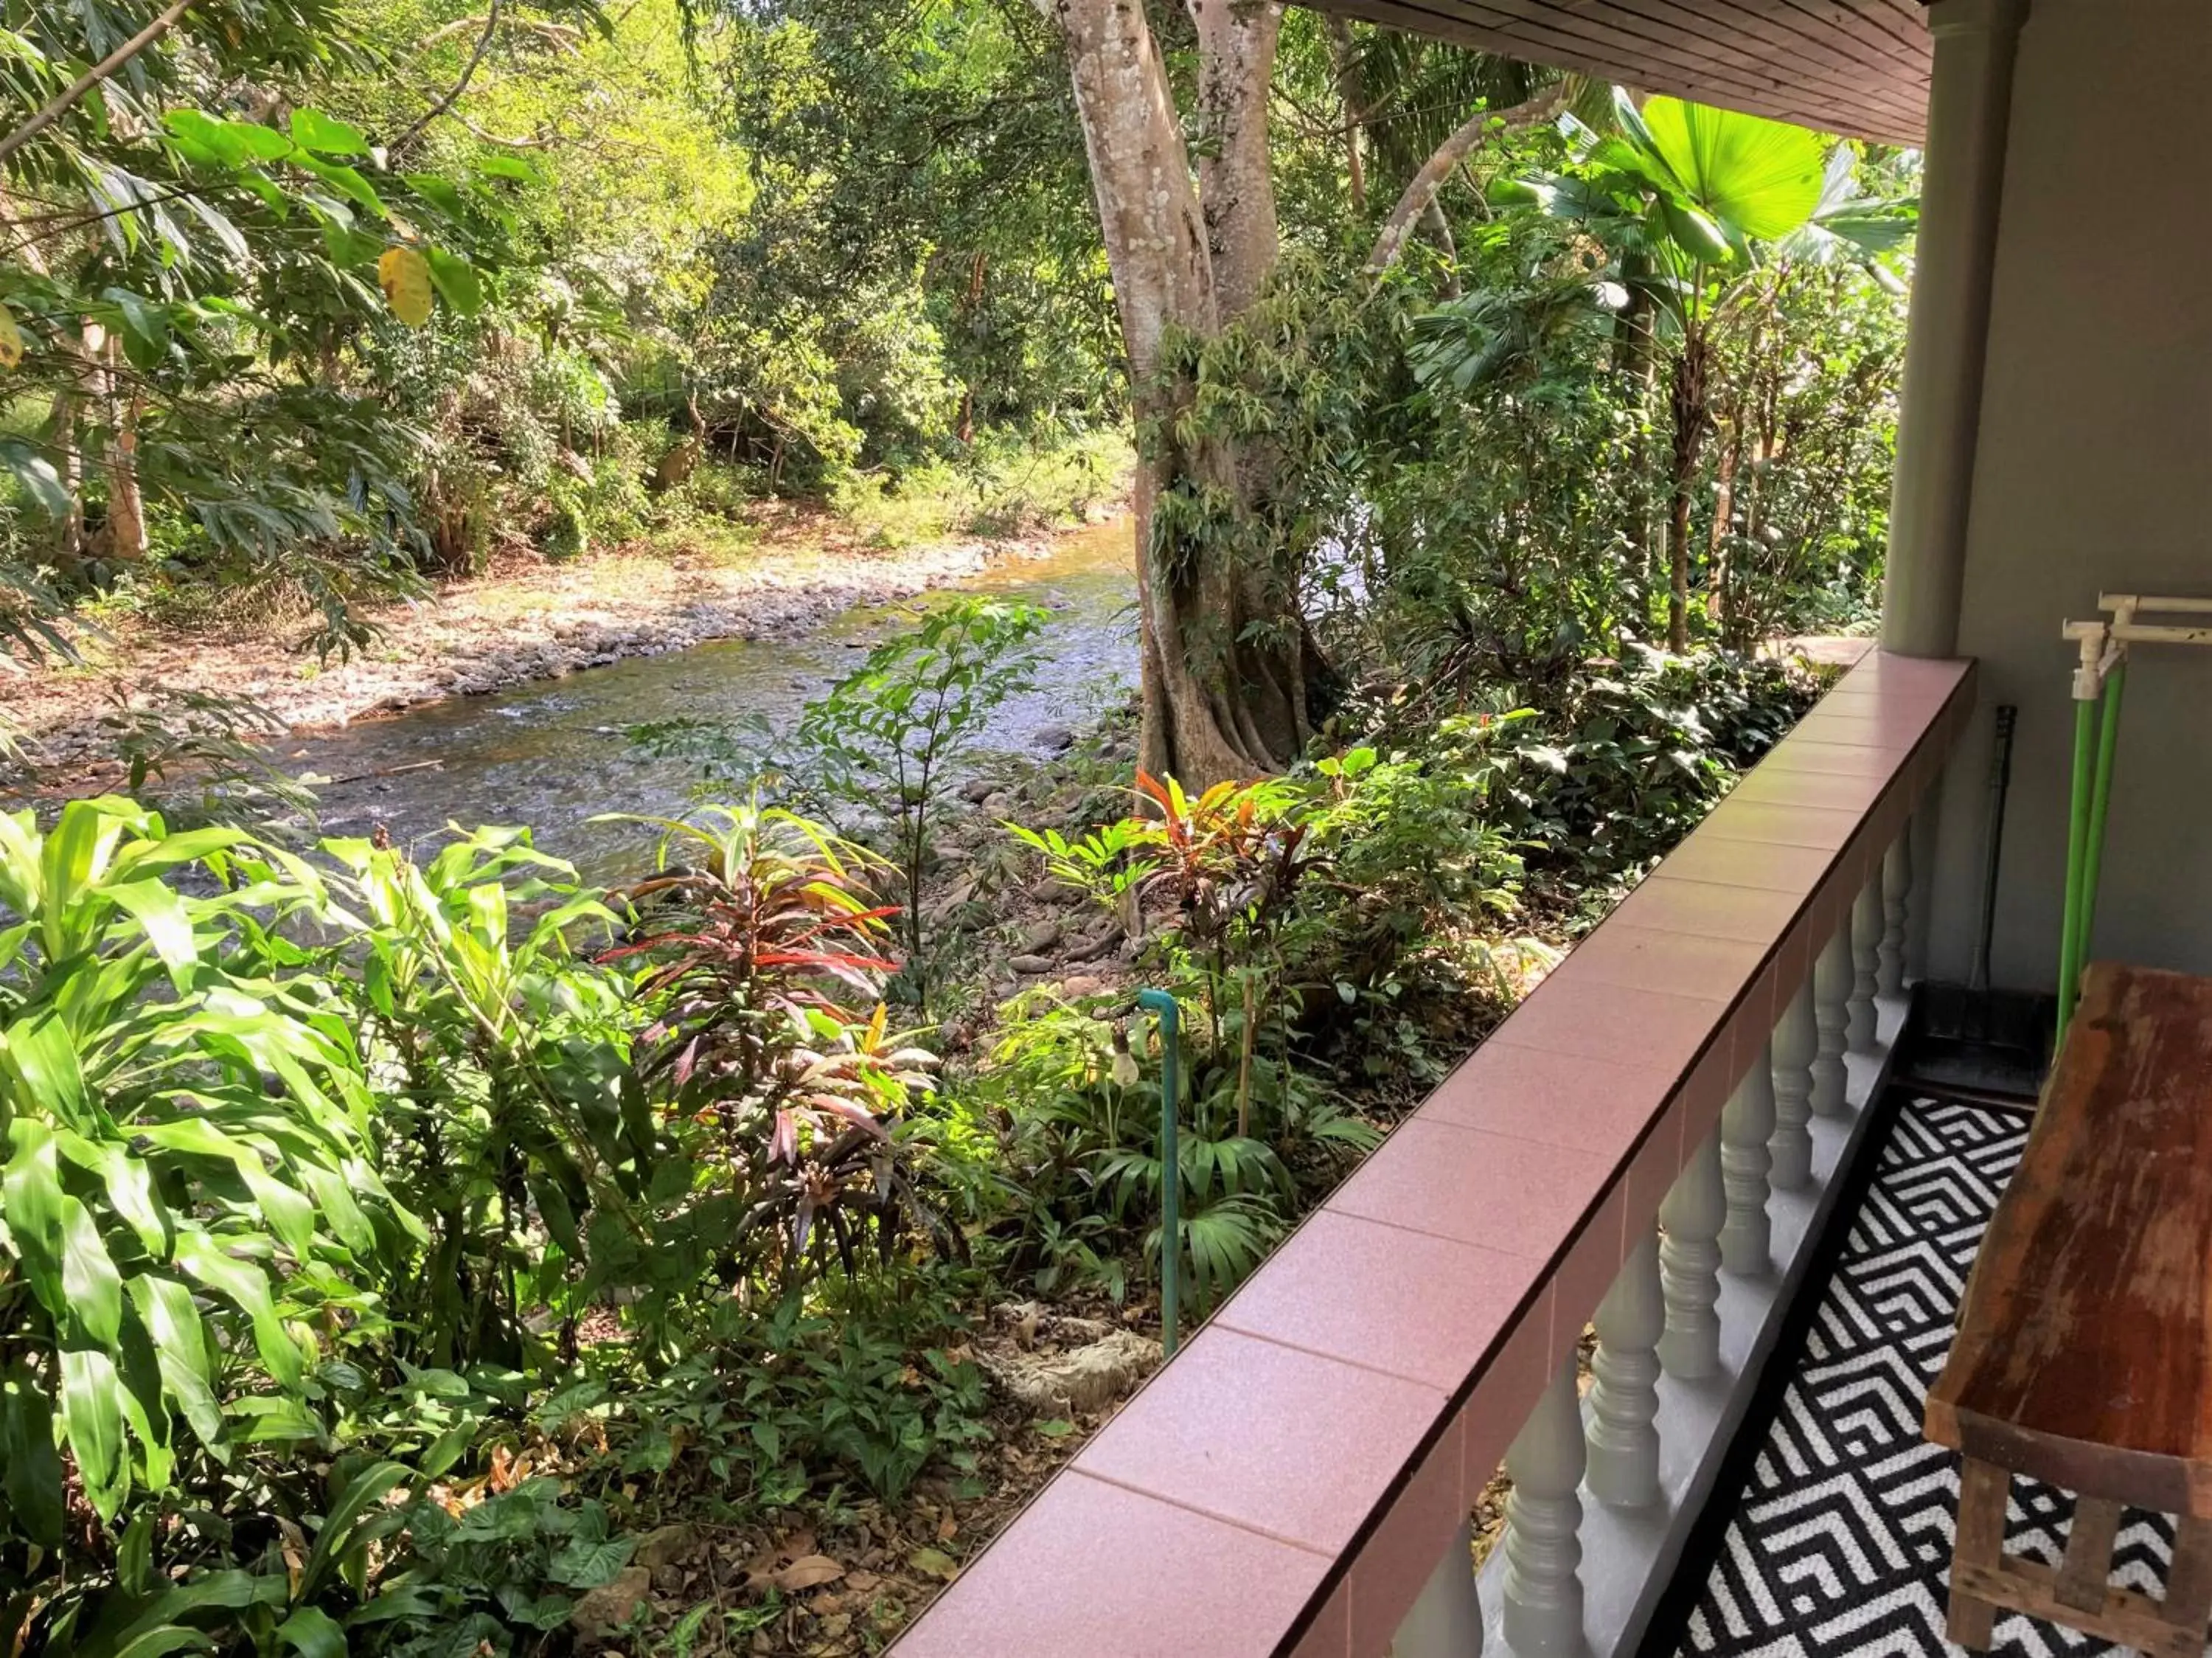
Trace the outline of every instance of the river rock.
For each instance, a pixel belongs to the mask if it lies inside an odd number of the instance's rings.
[[[1079,940],[1061,952],[1063,960],[1070,965],[1089,962],[1112,953],[1123,940],[1121,934],[1110,929],[1104,933],[1093,938]]]
[[[1037,955],[1051,949],[1061,938],[1061,928],[1058,922],[1046,918],[1033,923],[1024,932],[1022,941],[1022,952],[1030,955]]]
[[[1052,753],[1062,753],[1073,746],[1076,734],[1070,726],[1056,724],[1040,728],[1034,735],[1037,746]]]
[[[981,803],[982,811],[994,818],[1005,818],[1012,812],[1015,803],[1013,795],[1009,791],[997,790],[985,796]]]
[[[1130,1330],[1109,1330],[1100,1339],[1059,1354],[979,1354],[979,1362],[994,1384],[1017,1403],[1036,1414],[1088,1413],[1104,1409],[1127,1393],[1162,1362],[1161,1344]]]
[[[1058,986],[1059,994],[1065,999],[1073,1000],[1103,994],[1108,988],[1106,981],[1096,975],[1079,974],[1064,978]]]
[[[640,1610],[650,1604],[651,1570],[643,1564],[636,1564],[625,1568],[611,1581],[583,1594],[570,1613],[570,1623],[581,1646],[595,1646],[611,1642]]]
[[[960,790],[961,798],[972,804],[981,805],[997,792],[997,786],[990,778],[973,778],[963,785]]]
[[[633,1557],[635,1563],[651,1570],[674,1564],[696,1550],[700,1541],[698,1531],[691,1525],[677,1523],[662,1526],[647,1535],[639,1544]]]
[[[1016,973],[1025,975],[1038,975],[1050,972],[1054,964],[1045,957],[1030,954],[1020,954],[1012,956],[1007,964]]]

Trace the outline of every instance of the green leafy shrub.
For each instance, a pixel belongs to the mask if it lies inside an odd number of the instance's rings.
[[[0,1594],[60,1597],[58,1618],[87,1586],[57,1553],[70,1524],[73,1479],[102,1528],[158,1503],[242,1446],[319,1435],[316,1326],[374,1313],[374,1290],[421,1240],[421,1225],[392,1198],[373,1161],[372,1100],[344,1011],[272,929],[330,913],[320,884],[305,866],[239,831],[217,827],[172,834],[159,816],[113,796],[70,802],[42,834],[29,811],[0,815]],[[143,1554],[151,1507],[120,1534]]]
[[[560,1479],[536,1477],[500,1491],[486,1491],[456,1514],[438,1500],[425,1497],[392,1512],[386,1529],[398,1534],[392,1558],[380,1579],[378,1591],[349,1621],[359,1633],[373,1633],[376,1650],[390,1658],[433,1658],[454,1652],[514,1651],[513,1637],[540,1641],[567,1623],[580,1594],[612,1581],[629,1562],[635,1539],[611,1534],[608,1510],[598,1501],[563,1503]]]
[[[1481,779],[1486,815],[1522,844],[1532,867],[1554,880],[1610,886],[1673,847],[1810,705],[1817,692],[1809,678],[1779,663],[1716,652],[1680,658],[1638,649],[1612,669],[1571,685],[1552,710],[1517,709],[1502,716],[1462,716],[1442,723],[1437,746],[1451,764]]]
[[[617,919],[596,892],[576,886],[571,867],[534,850],[527,831],[508,828],[462,834],[422,864],[370,839],[325,842],[354,914],[350,935],[331,952],[332,975],[352,1003],[379,1099],[374,1128],[381,1163],[432,1236],[417,1275],[392,1289],[398,1352],[417,1363],[444,1367],[487,1358],[518,1363],[536,1346],[525,1315],[543,1306],[572,1320],[578,1314],[590,1229],[636,1233],[635,1204],[659,1147],[641,1087],[629,1065],[630,1008],[622,978],[579,954],[579,940],[593,932],[604,945]]]
[[[919,1271],[891,1297],[860,1281],[817,1297],[786,1295],[762,1306],[725,1300],[700,1326],[689,1349],[647,1374],[621,1371],[565,1387],[540,1409],[538,1420],[550,1432],[589,1422],[610,1447],[596,1479],[653,1486],[666,1499],[702,1484],[714,1509],[737,1515],[795,1505],[812,1490],[855,1478],[883,1501],[896,1501],[933,1462],[962,1473],[975,1467],[974,1447],[987,1438],[988,1399],[980,1370],[961,1349],[968,1330],[952,1300],[963,1286],[958,1276]]]

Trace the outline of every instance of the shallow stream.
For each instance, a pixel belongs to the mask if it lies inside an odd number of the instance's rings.
[[[625,735],[633,725],[679,717],[722,721],[757,713],[780,729],[796,720],[801,704],[851,670],[867,647],[911,623],[921,608],[979,590],[1035,601],[1053,612],[1040,642],[1046,665],[1034,690],[1011,699],[997,711],[985,741],[994,752],[1042,754],[1053,728],[1077,725],[1129,694],[1138,670],[1131,528],[1126,518],[1067,533],[1042,558],[1013,558],[977,577],[898,604],[854,608],[799,640],[719,642],[422,707],[400,715],[292,739],[283,749],[286,768],[337,781],[316,784],[327,835],[364,835],[381,823],[402,843],[434,836],[448,823],[532,825],[540,848],[576,863],[586,877],[608,881],[635,869],[651,835],[635,826],[589,822],[603,812],[676,814],[688,803],[696,767],[644,754]]]

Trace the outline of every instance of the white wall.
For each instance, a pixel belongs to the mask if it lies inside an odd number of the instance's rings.
[[[1929,899],[1930,972],[1963,981],[1977,929],[1991,709],[2008,702],[2021,710],[1994,935],[1993,983],[2048,990],[2056,982],[2072,726],[2069,684],[2075,649],[2058,637],[2063,618],[2091,619],[2102,590],[2212,594],[2212,173],[2204,166],[2212,125],[2212,0],[2033,0],[2018,58],[1968,544],[1960,651],[1980,658],[1982,710],[1951,771],[1941,814],[1937,865]],[[2094,954],[2212,972],[2212,648],[2138,647],[2130,667]]]

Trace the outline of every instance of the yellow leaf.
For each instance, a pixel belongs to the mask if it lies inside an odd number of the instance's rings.
[[[13,369],[21,364],[25,350],[25,341],[15,318],[4,305],[0,305],[0,368]]]
[[[380,284],[391,310],[404,325],[421,327],[428,319],[433,307],[434,291],[428,263],[421,254],[411,248],[394,247],[386,250],[380,258],[378,267]]]

